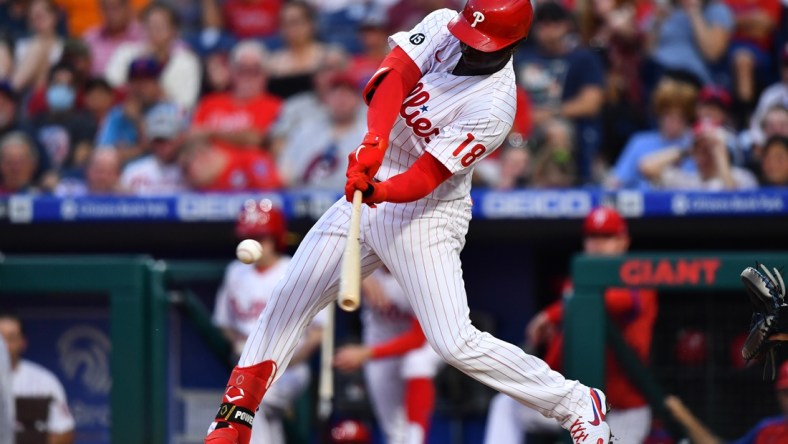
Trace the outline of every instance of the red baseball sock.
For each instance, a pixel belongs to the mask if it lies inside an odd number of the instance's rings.
[[[247,367],[240,367],[236,366],[230,376],[222,402],[215,418],[216,427],[205,439],[205,444],[249,444],[254,415],[267,389],[270,385],[276,370],[276,362],[269,360]]]
[[[415,378],[406,381],[405,392],[405,406],[408,423],[418,424],[422,429],[425,442],[427,438],[429,425],[435,401],[435,389],[431,378]]]

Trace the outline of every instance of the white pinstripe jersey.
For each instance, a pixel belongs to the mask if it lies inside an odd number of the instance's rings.
[[[451,73],[461,56],[460,42],[448,30],[447,23],[458,14],[455,10],[441,9],[430,14],[409,32],[400,32],[388,38],[391,47],[399,46],[406,52],[421,70],[422,76],[415,88],[404,101],[390,136],[389,146],[381,167],[376,176],[381,181],[406,171],[424,152],[429,152],[453,173],[451,177],[427,197],[440,200],[453,200],[468,196],[471,186],[471,173],[475,164],[500,146],[512,126],[516,108],[515,78],[511,59],[501,70],[488,75],[456,76]]]

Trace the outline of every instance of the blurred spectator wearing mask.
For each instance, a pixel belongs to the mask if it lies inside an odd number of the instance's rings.
[[[84,86],[87,80],[91,76],[89,72],[91,60],[89,50],[81,40],[71,39],[65,41],[62,57],[55,66],[67,65],[71,68],[73,75],[73,82],[75,93],[75,98],[74,109],[83,109],[83,98]],[[40,114],[44,113],[48,110],[47,99],[46,95],[49,85],[46,83],[37,86],[33,89],[27,101],[27,114],[34,117]]]
[[[75,110],[76,90],[74,70],[68,65],[58,64],[51,71],[46,92],[47,111],[37,116],[32,120],[30,133],[41,153],[41,167],[45,173],[40,182],[43,190],[52,191],[61,176],[73,174],[83,167],[92,149],[98,123],[87,113]]]
[[[0,313],[0,333],[7,344],[11,360],[12,372],[12,389],[16,398],[17,426],[21,425],[21,430],[17,430],[17,442],[22,443],[72,444],[76,441],[74,435],[75,421],[69,410],[65,390],[55,374],[42,366],[22,358],[27,345],[22,319],[12,313]]]
[[[72,177],[63,178],[57,185],[54,191],[55,195],[61,197],[73,197],[89,195],[103,195],[116,194],[121,191],[119,184],[121,169],[121,159],[117,150],[111,147],[100,147],[92,152],[86,163],[84,174],[84,178]]]
[[[274,121],[277,117],[281,106],[281,100],[265,92],[266,81],[265,64],[266,52],[261,44],[248,39],[236,45],[231,54],[230,66],[232,83],[231,92],[208,95],[200,100],[194,114],[191,134],[210,138],[214,142],[237,148],[258,148],[262,146]]]
[[[145,42],[132,42],[119,45],[106,65],[106,79],[115,87],[121,87],[127,80],[128,67],[133,60],[145,56],[154,58],[164,66],[160,80],[163,89],[167,97],[186,109],[193,109],[198,98],[201,84],[201,69],[199,60],[189,48],[179,39],[179,20],[175,10],[163,3],[153,3],[143,10],[142,16],[146,37]]]
[[[521,85],[526,91],[531,101],[533,122],[537,126],[552,118],[561,118],[571,121],[575,127],[578,151],[576,156],[577,168],[581,182],[590,181],[592,174],[592,163],[596,160],[601,140],[601,126],[600,113],[604,99],[604,75],[601,63],[595,54],[574,45],[571,40],[572,20],[571,13],[557,2],[547,2],[538,7],[533,31],[536,38],[536,47],[526,46],[515,54],[515,67]]]
[[[185,190],[186,186],[178,159],[180,149],[185,139],[186,125],[182,114],[175,104],[158,104],[145,115],[143,128],[149,154],[126,165],[122,173],[120,181],[121,187],[124,191],[137,195],[151,195],[174,194]]]
[[[0,81],[0,138],[8,133],[20,130],[19,129],[19,111],[18,96],[11,86],[9,82]]]
[[[749,108],[757,98],[758,83],[762,82],[772,68],[770,59],[772,50],[773,37],[776,27],[780,20],[781,10],[780,0],[724,0],[733,13],[735,26],[729,53],[732,71],[735,84],[735,97],[745,108]]]
[[[273,190],[281,188],[282,184],[271,157],[265,151],[245,150],[232,150],[214,144],[207,139],[198,137],[187,141],[183,148],[180,158],[187,184],[195,191],[230,191]]]
[[[711,84],[715,82],[709,65],[717,62],[726,54],[735,25],[735,19],[729,8],[722,1],[712,0],[657,0],[652,26],[648,41],[652,65],[641,71],[653,77],[648,83],[654,85],[664,71],[682,71],[690,74],[702,84]]]
[[[768,137],[764,132],[762,126],[767,111],[778,105],[788,109],[788,44],[786,44],[779,57],[779,71],[781,81],[774,84],[765,89],[761,95],[750,122],[750,136],[753,144],[758,145],[763,144]]]
[[[128,69],[128,79],[127,94],[124,102],[114,107],[107,116],[100,129],[97,138],[97,145],[104,146],[114,146],[119,149],[124,162],[140,155],[144,152],[144,148],[141,144],[142,137],[141,130],[145,114],[157,104],[168,102],[158,80],[164,66],[152,57],[143,57],[133,60]]]
[[[703,190],[707,191],[744,190],[757,188],[758,184],[754,175],[746,169],[731,165],[730,154],[726,143],[727,134],[723,128],[711,122],[700,122],[695,126],[693,142],[690,147],[672,147],[651,154],[643,158],[639,164],[640,171],[646,177],[654,181],[658,188],[672,190]],[[694,171],[679,167],[685,159],[694,165]]]
[[[788,136],[774,136],[767,140],[767,141],[762,149],[760,170],[760,182],[762,186],[767,186],[788,187]]]
[[[283,5],[280,14],[280,30],[284,45],[283,49],[273,52],[268,62],[269,79],[268,88],[271,93],[283,98],[287,98],[301,92],[313,90],[313,75],[320,70],[327,66],[336,67],[343,67],[347,62],[347,56],[341,48],[325,44],[317,40],[316,33],[316,18],[314,9],[303,0],[293,0]]]
[[[105,79],[98,77],[89,79],[85,84],[83,95],[83,102],[84,108],[92,117],[98,126],[103,126],[104,121],[110,113],[115,103],[116,97],[113,89]]]
[[[62,58],[65,40],[58,34],[57,25],[58,12],[55,5],[49,0],[32,0],[28,12],[28,17],[31,33],[29,37],[21,38],[15,43],[14,64],[14,70],[11,81],[15,90],[22,91],[45,84],[50,67],[54,65]]]
[[[325,113],[315,114],[288,134],[278,159],[278,169],[287,187],[304,187],[341,190],[346,182],[347,156],[358,147],[358,141],[363,139],[366,129],[366,115],[362,105],[360,92],[354,76],[347,73],[335,73],[328,81],[328,89],[323,98]]]
[[[23,132],[12,132],[0,139],[0,195],[10,194],[37,193],[37,189],[34,185],[34,176],[38,163],[38,154],[29,138]]]
[[[613,188],[638,188],[645,189],[650,187],[650,183],[639,171],[638,165],[642,158],[654,152],[673,146],[689,146],[691,138],[691,125],[695,117],[695,110],[697,93],[693,85],[668,78],[663,78],[652,95],[652,101],[658,124],[658,129],[638,132],[631,137],[607,178],[605,180],[605,186]]]
[[[130,0],[98,0],[101,13],[101,22],[87,30],[82,38],[90,49],[92,56],[91,74],[98,76],[103,75],[108,62],[117,48],[126,43],[140,43],[144,41],[144,31],[142,26],[135,18],[135,13]]]

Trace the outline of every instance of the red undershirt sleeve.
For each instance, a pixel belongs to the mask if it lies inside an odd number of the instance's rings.
[[[421,347],[426,341],[425,336],[417,320],[413,318],[410,329],[401,335],[381,344],[377,345],[372,348],[372,358],[376,359],[396,356],[400,356],[411,350]]]
[[[401,48],[395,47],[382,63],[379,69],[365,87],[363,96],[369,107],[367,114],[367,126],[370,133],[380,135],[387,139],[399,113],[402,103],[406,96],[414,87],[421,77],[421,73],[418,67]]]
[[[383,201],[398,203],[412,202],[427,196],[453,174],[442,163],[429,153],[424,153],[408,170],[383,182],[372,184],[376,188],[380,187],[379,194]]]

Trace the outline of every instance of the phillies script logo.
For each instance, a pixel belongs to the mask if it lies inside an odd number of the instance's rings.
[[[432,122],[425,117],[419,117],[422,112],[426,112],[428,108],[425,104],[429,101],[430,97],[429,93],[423,90],[424,86],[423,83],[419,82],[405,101],[402,106],[400,112],[400,116],[405,119],[406,124],[413,129],[414,134],[425,139],[428,144],[431,140],[431,136],[435,136],[439,134],[438,128],[432,128]],[[412,112],[408,112],[408,108],[416,108]]]
[[[619,272],[620,278],[623,283],[634,286],[679,285],[698,285],[702,284],[711,285],[716,281],[716,273],[721,264],[719,259],[680,259],[676,261],[664,260],[655,261],[644,259],[633,259],[625,261],[620,267]]]

